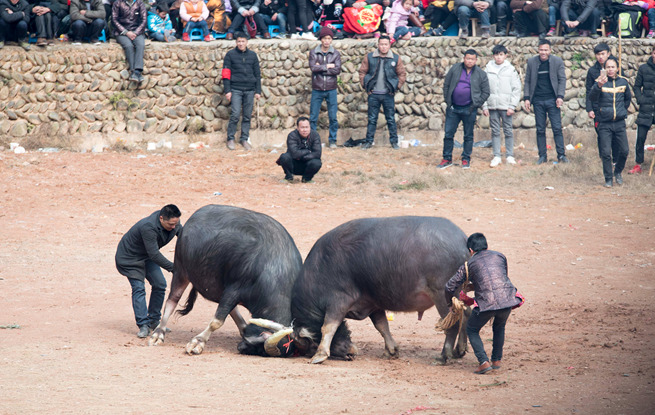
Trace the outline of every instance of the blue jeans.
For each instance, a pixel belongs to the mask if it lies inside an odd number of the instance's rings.
[[[398,140],[396,123],[395,118],[395,109],[394,96],[390,94],[368,94],[368,121],[366,137],[366,143],[373,143],[380,109],[382,106],[388,128],[390,144],[397,144]]]
[[[649,24],[649,31],[655,31],[655,9],[653,8],[649,9],[648,9],[647,13]]]
[[[246,91],[232,90],[231,105],[231,111],[227,131],[227,141],[234,140],[239,120],[242,116],[240,141],[248,141],[252,114],[254,103],[254,99],[255,91]]]
[[[554,137],[558,159],[566,154],[564,146],[561,119],[561,111],[556,105],[556,100],[553,100],[533,102],[535,116],[537,135],[537,144],[539,157],[547,157],[546,132],[547,118],[550,119],[551,127]]]
[[[457,14],[459,22],[459,27],[462,29],[468,29],[470,18],[479,18],[481,27],[490,28],[490,12],[489,8],[486,9],[481,13],[474,9],[467,6],[459,6],[457,9]]]
[[[549,6],[549,26],[553,28],[555,28],[558,20],[561,18],[560,11],[558,7],[554,6],[550,5],[552,6]]]
[[[443,153],[443,159],[452,160],[452,155],[454,144],[454,136],[461,120],[463,125],[464,135],[464,139],[463,150],[461,159],[469,161],[472,153],[474,138],[473,132],[477,114],[477,110],[469,105],[464,107],[452,105],[446,109],[445,131]]]
[[[393,37],[396,41],[397,40],[401,37],[411,32],[414,37],[419,36],[421,31],[419,27],[414,27],[400,26],[402,27],[397,27],[394,33]]]
[[[468,320],[466,330],[468,336],[475,355],[478,360],[479,364],[489,361],[488,357],[484,349],[484,345],[479,334],[482,327],[492,318],[495,318],[492,325],[493,335],[493,343],[491,361],[498,361],[502,360],[503,349],[505,333],[505,326],[512,309],[510,308],[480,312],[478,307],[474,307],[471,315]]]
[[[337,89],[326,91],[312,90],[310,109],[310,125],[312,130],[317,130],[317,123],[321,107],[323,100],[326,100],[329,120],[329,143],[333,143],[336,144],[337,140],[338,123],[337,118],[338,105],[337,100]]]
[[[152,261],[146,259],[146,279],[152,287],[149,305],[146,306],[145,282],[139,279],[127,278],[132,288],[132,304],[135,316],[137,326],[149,325],[152,326],[158,324],[161,318],[161,310],[163,305],[167,283],[162,272],[160,267]]]
[[[204,19],[203,21],[196,21],[198,22],[189,21],[187,22],[183,33],[188,33],[190,34],[192,30],[197,29],[198,29],[202,30],[202,34],[203,38],[208,35],[209,35],[209,31],[207,23]]]
[[[277,17],[275,21],[274,20],[273,21],[271,16],[266,15],[262,14],[262,17],[267,26],[274,25],[278,25],[280,28],[280,34],[285,34],[287,31],[287,18],[285,14],[281,13],[277,13]]]

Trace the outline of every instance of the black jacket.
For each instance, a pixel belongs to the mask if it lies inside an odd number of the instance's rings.
[[[637,103],[639,106],[639,112],[636,123],[640,125],[645,125],[649,127],[652,125],[655,114],[655,64],[652,57],[648,59],[647,63],[640,66],[634,84],[634,93]]]
[[[578,16],[575,20],[581,23],[585,22],[591,14],[593,10],[599,6],[602,8],[602,4],[598,4],[598,0],[562,0],[560,8],[561,20],[563,22],[570,20],[569,14],[569,10],[573,9],[577,11]]]
[[[229,94],[232,90],[247,91],[255,91],[256,94],[261,94],[261,77],[260,66],[257,54],[249,49],[242,52],[236,47],[226,53],[224,60],[222,74],[224,86],[224,92]]]
[[[17,4],[13,4],[10,0],[0,0],[0,16],[5,22],[10,23],[17,23],[23,20],[28,24],[30,20],[30,15],[32,7],[26,0],[19,0]],[[12,14],[8,13],[6,9],[12,10]]]
[[[619,76],[613,79],[610,78],[601,88],[596,82],[592,87],[590,93],[590,99],[598,107],[599,111],[596,115],[597,122],[609,122],[623,120],[627,117],[627,112],[632,96],[629,83],[625,78]]]
[[[124,35],[131,30],[136,36],[145,34],[147,19],[145,4],[140,0],[135,0],[131,3],[126,0],[115,0],[112,6],[112,24],[115,37],[119,35]]]
[[[593,111],[595,112],[599,109],[594,106],[590,98],[590,92],[592,87],[596,81],[596,79],[600,76],[600,72],[602,68],[600,64],[596,61],[594,65],[590,67],[587,73],[586,78],[585,84],[586,90],[586,111],[589,112]],[[611,54],[610,57],[614,57]]]
[[[316,131],[312,130],[307,138],[302,138],[297,128],[287,135],[287,152],[294,160],[307,161],[314,159],[319,159],[320,161],[322,150],[320,136]]]
[[[483,106],[490,94],[490,88],[487,73],[476,65],[472,69],[470,81],[471,83],[471,90],[472,108],[478,108]],[[451,67],[446,76],[443,86],[443,93],[444,99],[449,107],[452,105],[452,95],[458,83],[463,70],[465,70],[463,62],[459,62]]]
[[[274,14],[279,13],[287,14],[288,7],[286,5],[284,0],[273,0],[269,5],[265,5],[263,0],[261,1],[259,11],[260,14],[270,16],[272,17]]]

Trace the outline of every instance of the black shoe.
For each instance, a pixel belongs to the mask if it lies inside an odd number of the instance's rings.
[[[141,338],[145,338],[149,336],[150,332],[150,327],[147,325],[142,325],[144,326],[140,326],[139,331],[137,334],[137,337]]]
[[[517,32],[516,34],[516,38],[524,38],[528,37],[528,34],[526,33]]]
[[[365,149],[364,150],[372,148],[373,144],[374,143],[369,142],[365,142],[365,143],[361,145],[361,149]]]
[[[538,162],[537,160],[537,165],[539,165],[543,164],[547,162],[547,157],[539,157]]]
[[[140,83],[142,83],[144,80],[144,76],[143,78],[142,72],[138,71],[136,73],[137,82]]]
[[[609,188],[611,188],[613,186],[613,182],[612,179],[610,179],[605,181],[604,187]]]
[[[539,40],[543,40],[546,39],[546,33],[540,33],[538,37],[539,37]]]
[[[559,157],[558,158],[558,162],[561,163],[570,163],[570,162],[566,156],[564,155]]]
[[[623,185],[622,173],[615,173],[614,176],[614,178],[617,184],[619,185]]]
[[[314,183],[312,179],[313,178],[307,178],[303,177],[301,181],[303,183]]]
[[[396,150],[400,148],[398,144],[396,143],[392,143],[391,145],[392,149]]]
[[[129,77],[129,81],[138,82],[138,78],[136,73],[134,72],[132,72]]]

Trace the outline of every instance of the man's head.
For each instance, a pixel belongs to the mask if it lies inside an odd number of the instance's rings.
[[[507,56],[508,51],[506,47],[502,45],[496,45],[492,50],[493,55],[495,63],[499,65],[503,64]]]
[[[308,118],[304,116],[302,116],[297,119],[297,129],[302,138],[306,138],[310,135],[311,129],[310,122]]]
[[[382,34],[378,40],[378,50],[381,56],[382,55],[386,55],[389,51],[391,45],[389,36],[383,35]]]
[[[538,53],[540,58],[540,60],[544,61],[548,60],[551,53],[551,45],[550,41],[546,39],[543,39],[539,41],[538,49]]]
[[[470,235],[467,241],[467,248],[475,253],[485,250],[488,248],[486,237],[481,233],[475,233]]]
[[[610,49],[607,43],[603,42],[601,42],[594,47],[594,53],[597,60],[600,65],[603,66],[609,57],[610,55]]]
[[[162,226],[166,231],[171,231],[176,227],[180,220],[181,213],[178,207],[172,204],[164,206],[160,211],[159,219]]]
[[[477,63],[478,53],[473,49],[469,49],[464,52],[464,65],[467,70],[471,70],[476,64]]]
[[[235,36],[237,47],[241,52],[245,51],[247,47],[248,39],[245,33],[241,32],[237,32]]]
[[[160,18],[165,19],[169,11],[169,6],[165,3],[156,3],[155,9]]]
[[[334,35],[333,31],[328,27],[324,27],[320,30],[319,35],[319,39],[321,43],[322,48],[327,50],[330,46],[332,42]]]
[[[611,78],[615,78],[617,74],[619,66],[618,64],[618,60],[617,59],[613,57],[609,57],[605,62],[605,68],[607,72],[608,77]]]

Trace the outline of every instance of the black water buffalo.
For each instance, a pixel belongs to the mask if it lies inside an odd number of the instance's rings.
[[[184,316],[192,309],[198,293],[207,299],[219,304],[214,316],[208,327],[186,345],[187,354],[201,354],[212,332],[220,328],[229,313],[236,323],[243,338],[237,348],[242,354],[281,355],[276,343],[288,332],[281,332],[276,336],[259,326],[246,323],[235,307],[240,304],[249,310],[253,317],[274,320],[286,325],[291,324],[290,299],[293,285],[301,269],[302,258],[291,236],[281,224],[267,215],[236,207],[216,205],[209,205],[199,209],[188,219],[176,244],[172,284],[160,325],[154,331],[149,341],[150,346],[164,342],[166,324],[189,283],[193,285],[185,308],[179,311]]]
[[[325,234],[316,242],[305,261],[301,273],[294,286],[291,306],[295,346],[301,352],[314,353],[311,363],[321,363],[331,355],[351,359],[356,355],[357,349],[350,339],[350,332],[345,323],[344,318],[360,320],[369,317],[384,339],[386,351],[392,356],[396,356],[398,348],[390,332],[385,310],[404,312],[417,311],[420,317],[424,311],[436,305],[441,317],[449,312],[444,295],[444,285],[469,256],[464,232],[445,218],[407,216],[403,217],[360,219],[348,222]],[[463,356],[466,350],[466,335],[462,329],[456,350],[454,346],[458,333],[457,325],[446,332],[446,339],[439,360],[444,363],[449,358]]]

